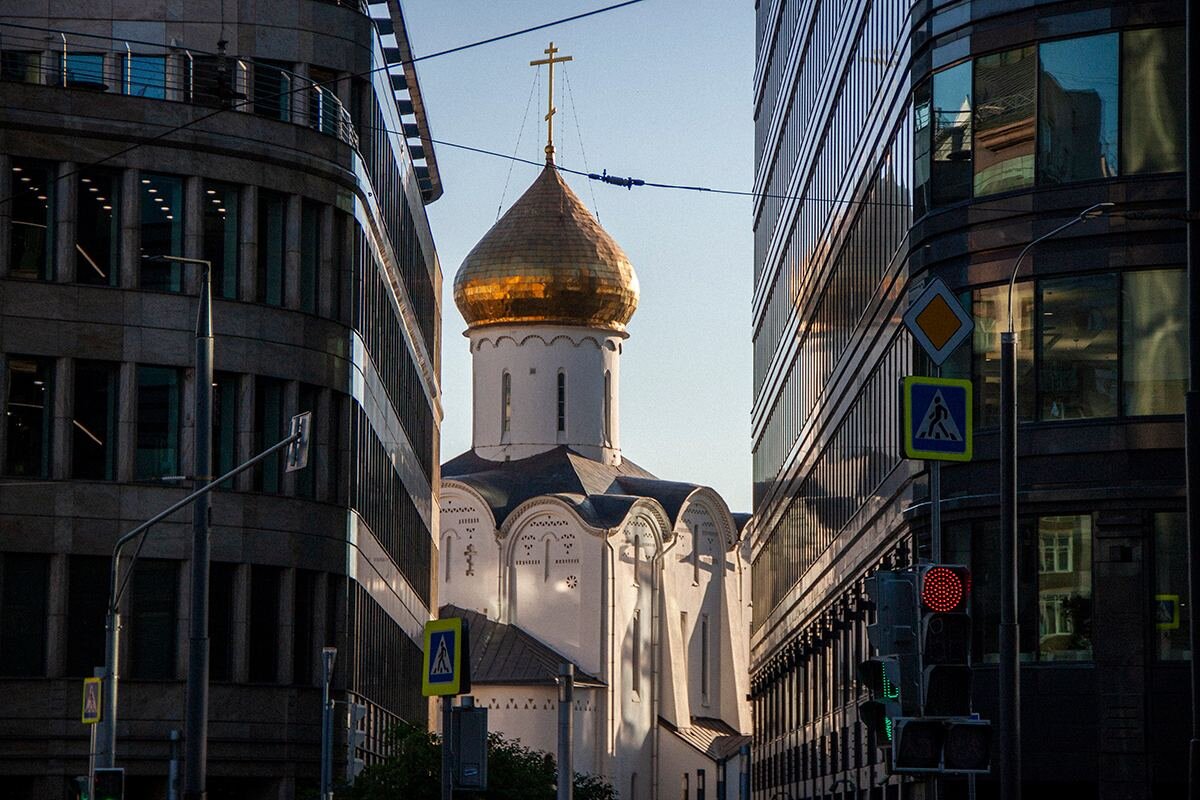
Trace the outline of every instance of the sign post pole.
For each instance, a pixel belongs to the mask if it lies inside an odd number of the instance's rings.
[[[452,737],[451,733],[453,700],[452,694],[441,697],[442,713],[442,754],[441,777],[441,800],[452,800],[453,791],[452,784]]]
[[[423,641],[422,692],[425,697],[442,697],[442,739],[441,800],[452,800],[454,783],[453,776],[454,758],[452,728],[453,696],[470,692],[469,626],[463,618],[442,618],[428,621],[424,626]]]

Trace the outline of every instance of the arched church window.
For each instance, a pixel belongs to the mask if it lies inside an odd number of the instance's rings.
[[[452,571],[452,543],[448,536],[445,545],[445,581],[450,583]]]
[[[557,431],[561,433],[565,432],[566,396],[566,383],[565,372],[560,370],[557,375]]]
[[[549,581],[550,573],[551,539],[548,537],[544,539],[544,581]]]
[[[633,539],[633,571],[634,585],[638,585],[640,581],[641,549],[641,541],[639,535],[635,535]]]
[[[509,372],[505,371],[502,375],[501,399],[502,409],[501,432],[502,436],[509,434],[511,422],[511,376]]]
[[[604,376],[604,388],[603,411],[604,435],[606,444],[611,444],[612,440],[612,400],[611,371],[606,370]]]
[[[699,581],[699,568],[700,564],[699,553],[700,544],[701,540],[699,534],[699,526],[693,531],[693,546],[691,556],[693,575],[693,584],[698,585]]]

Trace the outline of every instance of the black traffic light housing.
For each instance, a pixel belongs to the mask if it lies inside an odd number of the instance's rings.
[[[94,772],[94,783],[93,800],[124,800],[124,784],[125,772],[124,768],[96,768]]]
[[[874,734],[876,744],[881,747],[890,746],[893,736],[893,725],[892,720],[902,715],[900,680],[900,663],[898,657],[891,656],[868,659],[860,664],[858,674],[860,684],[870,693],[870,698],[860,703],[858,707],[860,719]]]

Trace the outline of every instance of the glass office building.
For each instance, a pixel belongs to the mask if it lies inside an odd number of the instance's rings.
[[[754,797],[811,798],[931,797],[928,782],[887,776],[881,750],[858,718],[857,663],[869,656],[864,578],[873,571],[930,559],[929,481],[924,462],[901,459],[898,380],[934,369],[900,323],[908,302],[932,276],[945,281],[975,318],[974,335],[943,367],[943,375],[974,380],[975,459],[943,469],[944,560],[972,567],[974,709],[995,720],[999,561],[998,483],[999,334],[1009,323],[1007,279],[1021,247],[1098,202],[1114,202],[1117,214],[1079,224],[1033,251],[1022,266],[1011,307],[1018,345],[1020,615],[1026,797],[1181,797],[1186,776],[1188,627],[1182,417],[1187,354],[1184,228],[1176,221],[1130,217],[1119,212],[1180,209],[1184,199],[1184,47],[1182,7],[1146,2],[958,2],[763,0],[757,4],[756,165],[753,428],[755,509],[752,693],[755,711]],[[946,779],[940,797],[968,797],[965,779]],[[996,797],[996,784],[985,776],[978,781],[978,797]]]
[[[345,701],[367,704],[366,741],[356,754],[368,761],[385,752],[385,732],[400,720],[425,725],[428,705],[420,693],[420,631],[436,602],[434,582],[439,424],[440,267],[424,209],[442,190],[400,6],[329,0],[291,0],[265,4],[193,4],[164,18],[161,4],[130,2],[85,21],[9,4],[0,28],[0,341],[0,675],[0,793],[15,797],[66,797],[88,768],[88,727],[79,724],[80,681],[103,663],[110,554],[116,538],[191,490],[196,382],[192,345],[200,272],[153,257],[171,255],[211,261],[215,347],[212,465],[220,475],[286,436],[294,413],[313,412],[309,468],[289,474],[278,457],[225,483],[212,496],[208,797],[292,797],[317,792],[322,647],[335,645],[335,779],[346,766]],[[171,729],[182,729],[189,631],[191,515],[185,511],[152,529],[124,595],[116,758],[131,798],[166,797]]]

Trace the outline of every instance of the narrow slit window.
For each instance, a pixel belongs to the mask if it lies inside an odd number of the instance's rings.
[[[604,401],[603,412],[604,436],[606,444],[611,444],[612,440],[612,404],[611,371],[606,371],[604,377]]]
[[[511,422],[511,374],[505,371],[502,376],[502,420],[501,433],[505,436],[509,434]]]
[[[557,432],[561,433],[565,433],[566,395],[566,384],[565,373],[560,371],[557,375]]]

